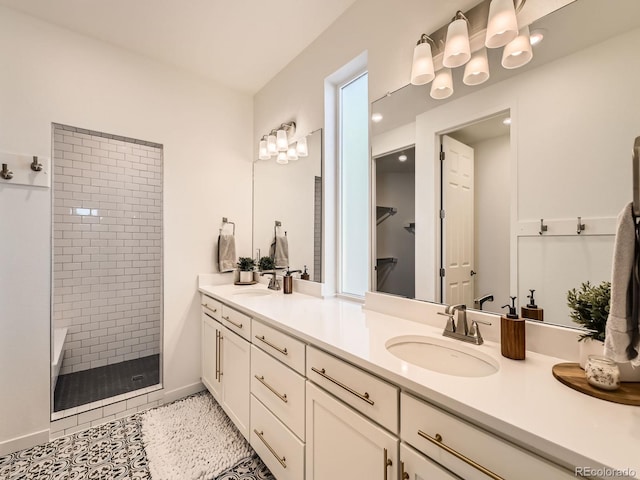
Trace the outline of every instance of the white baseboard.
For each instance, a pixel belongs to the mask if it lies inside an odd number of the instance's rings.
[[[0,442],[0,456],[2,456],[24,449],[48,442],[49,440],[49,429],[46,429],[19,437]]]
[[[164,397],[164,403],[169,403],[174,401],[199,392],[205,390],[205,386],[200,382],[198,382],[193,384],[178,388],[170,391],[166,391]]]

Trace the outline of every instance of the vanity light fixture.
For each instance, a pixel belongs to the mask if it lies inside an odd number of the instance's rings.
[[[413,57],[411,77],[411,83],[415,85],[422,85],[431,82],[435,77],[434,66],[431,45],[428,43],[434,41],[428,35],[422,34],[415,47]],[[372,115],[372,121],[379,121],[383,118],[381,114],[372,114],[375,115],[379,115],[379,120],[375,120]]]
[[[515,8],[513,0],[491,0],[489,8],[485,46],[489,48],[498,48],[504,46],[518,36],[518,27]]]
[[[268,135],[263,135],[259,142],[258,157],[261,160],[268,160],[275,155],[280,163],[286,163],[287,159],[287,154],[290,144],[294,144],[293,137],[296,131],[296,123],[293,121],[281,124],[280,126],[271,130]],[[282,156],[278,153],[283,153],[285,162],[282,161]]]
[[[445,47],[443,57],[443,65],[448,68],[455,68],[464,65],[470,60],[471,56],[468,28],[468,19],[461,11],[457,11],[452,21],[448,26]]]
[[[270,156],[276,154],[278,150],[277,148],[276,139],[276,135],[275,137],[273,130],[267,137],[267,151]]]
[[[378,123],[383,120],[383,115],[380,113],[377,112],[372,114],[371,119],[373,122]]]
[[[278,164],[283,164],[283,165],[288,163],[287,153],[283,151],[279,152],[278,152],[277,156],[276,161]]]
[[[299,157],[297,151],[297,146],[295,145],[290,145],[289,147],[288,145],[287,156],[287,160],[292,161],[297,161]]]
[[[266,136],[263,136],[259,143],[259,159],[262,160],[269,160],[270,158],[270,154],[268,153]]]
[[[287,132],[282,128],[278,130],[277,129],[276,138],[276,144],[278,152],[287,151],[288,147],[288,143]]]
[[[525,26],[520,31],[517,37],[506,45],[503,51],[502,62],[502,66],[507,69],[514,69],[525,65],[530,62],[533,57],[533,54],[530,39],[529,27]]]
[[[299,138],[299,139],[296,146],[296,151],[299,157],[307,157],[308,155],[308,149],[307,140],[306,136]]]
[[[469,62],[465,66],[463,80],[464,84],[471,86],[482,84],[490,78],[489,66],[486,48],[482,48],[474,53]]]
[[[443,99],[447,98],[453,94],[453,90],[452,73],[450,68],[444,68],[439,71],[432,83],[430,92],[430,96],[435,99]]]

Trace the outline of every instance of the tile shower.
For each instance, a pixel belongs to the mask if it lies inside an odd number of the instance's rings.
[[[57,339],[60,361],[56,362],[56,346],[52,352],[54,368],[52,379],[53,410],[57,412],[160,383],[160,359],[162,308],[162,145],[58,124],[53,124],[54,171],[53,180],[53,280],[52,331]]]

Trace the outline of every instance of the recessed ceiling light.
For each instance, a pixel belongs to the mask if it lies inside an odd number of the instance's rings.
[[[506,118],[501,122],[505,125],[511,125],[511,119],[512,118],[508,117]]]
[[[398,158],[399,161],[401,162],[405,162],[407,159],[408,158],[406,154],[401,154]]]
[[[530,45],[535,46],[539,44],[543,41],[545,31],[542,29],[534,29],[530,34]]]
[[[373,113],[371,117],[371,120],[376,123],[381,121],[383,119],[383,115],[380,113]]]

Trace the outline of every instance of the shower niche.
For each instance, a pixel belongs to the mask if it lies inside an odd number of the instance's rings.
[[[162,331],[163,147],[159,144],[53,123],[52,277],[51,394],[52,416],[57,418],[124,399],[162,387]]]

